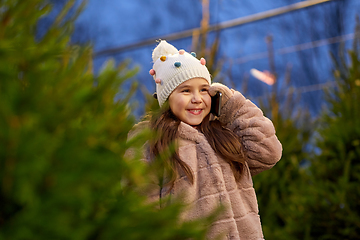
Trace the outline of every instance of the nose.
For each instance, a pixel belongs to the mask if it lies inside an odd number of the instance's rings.
[[[194,103],[201,103],[202,101],[202,99],[200,93],[196,92],[195,92],[192,97],[191,102]]]

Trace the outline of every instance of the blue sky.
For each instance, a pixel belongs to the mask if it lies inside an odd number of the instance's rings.
[[[353,33],[356,13],[360,11],[360,0],[345,0],[330,2],[263,20],[227,29],[220,32],[220,42],[217,60],[222,63],[220,72],[213,80],[220,80],[228,85],[232,84],[237,90],[242,90],[245,84],[249,87],[245,96],[255,101],[271,91],[270,87],[254,78],[249,73],[251,68],[262,70],[270,70],[269,60],[267,56],[268,48],[265,38],[270,35],[273,39],[274,59],[275,70],[278,77],[279,88],[288,88],[292,86],[301,91],[301,100],[304,106],[310,108],[313,113],[317,113],[322,107],[322,98],[321,91],[307,91],[304,87],[312,85],[322,84],[333,80],[331,70],[333,66],[329,53],[338,51],[339,44],[329,44],[325,42],[321,47],[307,47],[303,44]],[[202,6],[200,0],[184,0],[180,1],[160,0],[134,0],[130,1],[122,0],[89,0],[87,7],[77,20],[73,42],[90,43],[94,46],[95,52],[127,45],[149,39],[153,39],[190,29],[199,27],[202,16]],[[210,0],[209,10],[210,16],[210,24],[214,24],[243,17],[300,2],[292,0]],[[119,63],[127,59],[131,60],[131,66],[136,66],[140,69],[134,81],[138,81],[150,92],[154,91],[155,85],[148,73],[152,66],[151,51],[156,45],[155,40],[153,44],[129,51],[117,52],[95,58],[95,68],[98,72],[104,63],[111,58]],[[192,47],[191,38],[174,40],[170,42],[177,47],[190,51]],[[291,80],[290,85],[284,86],[286,76],[290,76]],[[136,97],[141,107],[143,99],[139,92]],[[209,34],[208,43],[212,44],[215,34]],[[352,41],[346,41],[348,47]]]

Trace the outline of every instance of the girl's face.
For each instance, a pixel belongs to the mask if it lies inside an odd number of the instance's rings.
[[[211,98],[208,92],[209,88],[209,84],[205,79],[201,78],[194,78],[184,82],[180,85],[170,94],[169,99],[169,104],[172,111],[175,116],[182,121],[192,126],[196,126],[200,124],[203,120],[209,113],[211,108]]]

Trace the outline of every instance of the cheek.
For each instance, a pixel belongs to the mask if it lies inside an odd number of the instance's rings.
[[[209,96],[208,94],[204,96],[203,99],[204,102],[206,106],[210,108],[211,106],[211,99],[210,94]]]
[[[171,94],[169,98],[169,103],[171,110],[175,113],[179,111],[187,105],[187,101],[185,97],[180,94]]]

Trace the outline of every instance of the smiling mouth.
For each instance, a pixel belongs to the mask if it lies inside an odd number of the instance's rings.
[[[202,109],[189,109],[188,111],[192,114],[197,115],[201,113],[202,111]]]

